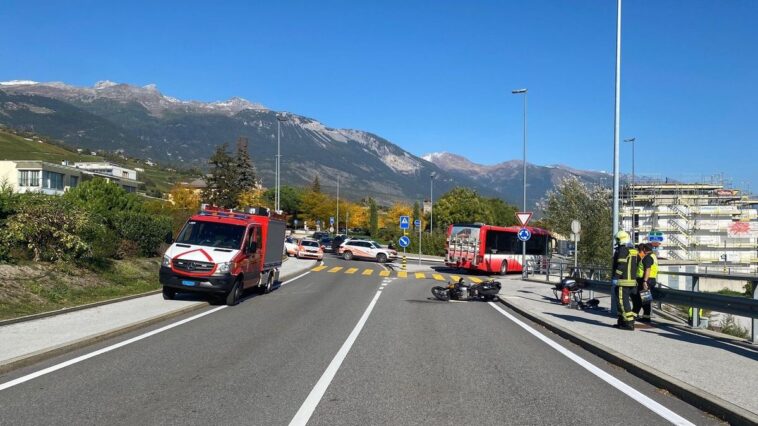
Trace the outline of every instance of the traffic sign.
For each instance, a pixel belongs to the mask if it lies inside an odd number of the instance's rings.
[[[517,212],[516,215],[517,220],[518,220],[520,225],[525,227],[531,218],[533,213],[531,212]]]
[[[577,220],[572,220],[571,225],[571,229],[572,233],[577,234],[579,234],[581,231],[581,223]]]
[[[407,229],[409,228],[410,222],[409,216],[400,216],[400,229]]]
[[[399,238],[398,243],[401,246],[399,247],[405,248],[409,246],[410,244],[410,238],[406,236],[403,236]]]
[[[662,243],[664,240],[664,236],[662,232],[660,231],[652,231],[648,233],[648,241],[652,243]]]
[[[526,228],[521,228],[518,233],[518,236],[519,240],[524,241],[528,241],[531,237],[531,232]]]
[[[334,228],[332,225],[329,229],[329,232],[332,233],[334,232]]]
[[[334,223],[334,217],[330,217],[330,225],[333,225]]]
[[[414,226],[417,228],[419,228],[421,225],[421,221],[420,219],[416,219],[414,222]]]

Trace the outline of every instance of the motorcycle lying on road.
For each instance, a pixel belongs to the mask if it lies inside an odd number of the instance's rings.
[[[479,283],[467,283],[462,278],[457,282],[448,282],[448,286],[434,286],[431,291],[435,298],[441,301],[447,301],[454,300],[465,301],[472,300],[491,301],[496,300],[501,288],[501,283],[492,279]]]

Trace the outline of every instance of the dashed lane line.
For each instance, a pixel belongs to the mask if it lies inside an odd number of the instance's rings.
[[[335,273],[343,269],[343,267],[337,266],[332,268],[327,272],[334,273]]]
[[[346,274],[353,274],[358,271],[358,268],[350,268],[345,271]]]
[[[365,269],[362,274],[362,275],[369,276],[373,274],[374,270],[372,269]]]

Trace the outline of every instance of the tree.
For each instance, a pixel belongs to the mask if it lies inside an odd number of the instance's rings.
[[[415,220],[420,219],[421,219],[420,206],[418,202],[419,201],[415,201],[413,207],[412,219],[415,223]]]
[[[370,197],[368,201],[369,207],[369,213],[368,222],[369,234],[375,238],[378,233],[378,209],[375,201]]]
[[[240,137],[237,142],[237,150],[234,165],[236,173],[236,186],[240,192],[255,188],[259,185],[258,184],[255,167],[249,155],[247,140],[248,139]]]
[[[209,162],[211,167],[210,172],[206,179],[207,186],[202,195],[205,201],[212,204],[229,208],[235,207],[238,196],[241,191],[237,184],[237,174],[234,160],[229,154],[227,144],[222,144],[216,148],[214,154],[210,157]]]
[[[410,216],[412,212],[412,207],[409,203],[397,202],[391,206],[387,212],[385,222],[385,226],[391,229],[399,230],[400,223],[399,225],[400,216]]]
[[[587,186],[574,177],[569,177],[560,182],[552,191],[548,192],[546,199],[540,205],[544,212],[544,222],[548,228],[560,234],[565,237],[569,237],[571,233],[570,227],[572,220],[579,220],[582,225],[582,230],[578,253],[579,260],[585,264],[607,264],[611,257],[611,195],[609,189],[596,186]]]
[[[474,191],[470,189],[458,187],[451,190],[440,197],[435,204],[433,210],[435,222],[440,229],[452,223],[469,222],[474,222],[493,223],[493,217],[491,208],[487,201],[482,198]]]
[[[311,192],[317,193],[321,193],[321,188],[320,181],[318,175],[315,177],[311,187]]]
[[[292,215],[297,215],[302,209],[301,205],[303,196],[303,190],[292,186],[285,185],[280,187],[280,207],[283,212]],[[266,205],[274,206],[275,202],[275,188],[271,188],[265,191],[264,196],[267,203]]]
[[[269,200],[266,196],[266,191],[260,188],[251,188],[240,192],[240,193],[237,199],[237,205],[244,207],[261,207],[274,208],[274,202]]]
[[[169,193],[169,200],[175,208],[180,210],[195,211],[200,207],[200,196],[195,190],[180,186],[174,186]]]
[[[119,185],[101,178],[96,178],[91,180],[83,182],[76,187],[66,192],[63,197],[69,201],[104,219],[109,226],[113,227],[114,221],[114,213],[121,211],[144,211],[142,201],[134,193],[128,193]]]
[[[518,224],[515,215],[518,210],[515,206],[506,203],[502,200],[497,198],[489,198],[484,200],[487,203],[492,214],[492,221],[490,224],[498,226],[510,226]]]

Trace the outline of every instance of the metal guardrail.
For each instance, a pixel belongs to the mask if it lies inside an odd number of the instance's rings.
[[[663,271],[659,271],[659,274],[690,277],[692,281],[692,290],[680,290],[658,287],[651,290],[656,301],[672,305],[691,307],[693,312],[697,313],[702,308],[726,314],[752,318],[751,342],[758,345],[758,275],[702,273]],[[610,281],[596,279],[600,273],[610,273],[610,268],[588,267],[580,267],[576,268],[566,262],[547,260],[527,263],[527,276],[531,273],[546,273],[546,281],[550,282],[551,272],[553,277],[557,274],[559,278],[572,277],[586,289],[607,294],[613,294],[613,286]],[[704,293],[699,291],[700,278],[732,280],[750,282],[752,287],[752,298],[724,295],[713,293]],[[696,328],[700,326],[700,315],[692,315],[691,325]]]

